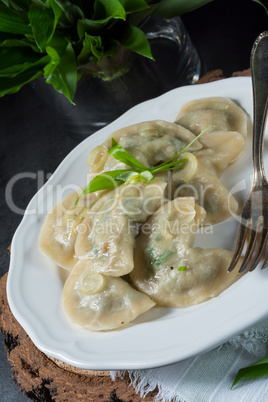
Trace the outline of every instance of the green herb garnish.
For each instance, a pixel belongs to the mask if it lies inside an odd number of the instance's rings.
[[[246,367],[239,370],[232,385],[232,388],[242,379],[249,377],[258,377],[266,375],[268,375],[268,357],[266,357]]]
[[[185,271],[187,268],[187,266],[180,266],[178,269],[178,271]]]
[[[176,159],[182,154],[209,129],[213,126],[209,126],[197,136],[177,154],[163,163],[157,166],[149,168],[140,163],[140,162],[121,146],[112,138],[112,148],[107,152],[117,160],[129,166],[131,168],[114,170],[101,173],[93,178],[86,187],[76,201],[76,205],[81,196],[90,193],[102,190],[112,189],[124,183],[128,184],[141,181],[147,184],[154,178],[154,174],[159,172],[170,171],[184,168],[188,160],[188,158]]]

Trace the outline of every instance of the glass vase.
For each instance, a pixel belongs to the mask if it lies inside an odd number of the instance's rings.
[[[103,60],[97,64],[91,63],[79,69],[80,80],[78,81],[77,90],[74,100],[75,105],[72,105],[64,95],[57,93],[51,85],[46,84],[44,80],[38,83],[38,91],[47,101],[53,113],[57,113],[57,117],[65,127],[67,132],[73,135],[87,136],[110,123],[130,108],[139,103],[156,97],[176,87],[192,84],[198,80],[200,73],[200,59],[179,16],[168,20],[163,18],[151,17],[143,24],[142,28],[148,38],[155,61],[146,58],[121,48],[115,56]]]

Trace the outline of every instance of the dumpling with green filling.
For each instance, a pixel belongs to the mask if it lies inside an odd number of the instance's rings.
[[[139,182],[135,184],[124,184],[109,193],[106,197],[102,197],[94,206],[84,220],[79,229],[75,246],[75,252],[79,259],[83,261],[89,270],[111,276],[120,276],[128,274],[133,268],[133,251],[140,224],[144,223],[154,212],[161,204],[166,186],[166,182],[158,178],[154,178],[150,183],[146,184]]]
[[[238,267],[230,273],[227,272],[233,253],[223,249],[208,249],[194,248],[194,243],[196,231],[204,218],[205,213],[204,209],[195,205],[194,198],[178,198],[165,204],[148,220],[146,233],[141,232],[136,245],[134,261],[134,268],[130,276],[137,289],[146,294],[155,302],[161,306],[182,308],[201,303],[217,296],[227,288],[239,278]],[[149,224],[151,230],[147,229]]]
[[[132,288],[123,278],[111,277],[97,273],[93,273],[86,268],[84,262],[79,261],[75,266],[66,281],[64,285],[62,300],[63,310],[70,321],[75,325],[90,331],[104,331],[116,329],[123,327],[153,307],[155,304],[148,296]]]
[[[177,117],[176,122],[190,131],[196,136],[211,125],[211,128],[200,137],[199,141],[202,145],[202,149],[197,154],[199,158],[203,157],[203,163],[206,163],[207,167],[214,170],[219,177],[228,165],[235,162],[241,155],[244,149],[246,140],[248,133],[252,132],[252,126],[249,117],[242,108],[230,99],[222,97],[209,97],[194,100],[186,103],[183,105]]]
[[[225,131],[229,131],[238,132],[246,138],[250,122],[249,117],[242,108],[229,98],[221,97],[207,97],[205,98],[195,99],[184,104],[180,110],[176,120],[176,122],[189,130],[196,135],[197,135],[209,126],[212,125],[212,131],[216,131],[220,132]]]
[[[120,129],[110,135],[102,145],[92,150],[88,158],[88,163],[92,174],[102,171],[107,171],[117,169],[123,169],[128,166],[116,160],[106,152],[112,147],[112,138],[114,138],[119,144],[144,165],[148,167],[152,167],[173,157],[194,139],[195,135],[180,125],[174,123],[160,120],[139,123]],[[198,140],[193,143],[189,149],[191,151],[201,149],[202,147]]]
[[[206,211],[206,216],[203,222],[203,225],[213,225],[219,223],[240,212],[240,206],[238,202],[212,170],[212,172],[204,166],[197,155],[190,154],[188,157],[189,161],[186,166],[182,171],[174,171],[172,174],[173,198],[182,197],[194,197],[196,203],[203,207]],[[187,170],[184,176],[184,170]],[[188,177],[186,181],[186,173]]]
[[[75,243],[77,235],[77,228],[83,221],[86,215],[89,210],[99,198],[103,192],[97,192],[82,196],[76,206],[75,203],[78,197],[78,192],[72,192],[64,198],[62,202],[55,205],[48,213],[43,224],[39,237],[39,247],[42,252],[54,261],[58,265],[70,271],[77,262],[77,257],[75,254]]]

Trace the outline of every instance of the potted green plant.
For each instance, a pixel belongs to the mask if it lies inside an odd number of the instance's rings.
[[[92,62],[91,73],[97,73],[106,69],[106,73],[103,77],[111,77],[116,73],[109,70],[107,59],[115,58],[123,59],[118,48],[126,49],[148,58],[153,58],[148,40],[140,26],[143,21],[150,16],[155,15],[168,18],[184,14],[207,3],[212,0],[87,0],[0,0],[0,96],[16,92],[27,83],[41,76],[59,92],[64,94],[72,103],[76,93],[78,81],[80,77],[79,68]]]

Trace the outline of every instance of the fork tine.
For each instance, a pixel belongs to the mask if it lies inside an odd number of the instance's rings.
[[[253,254],[257,240],[258,234],[258,232],[254,229],[253,229],[251,225],[251,228],[248,241],[246,253],[243,259],[243,261],[239,270],[239,273],[241,273],[246,269],[249,262]]]
[[[256,253],[256,257],[254,263],[253,261],[252,265],[249,270],[251,272],[256,268],[260,261],[262,257],[263,252],[268,239],[268,232],[267,228],[264,228],[262,232],[261,240],[260,240],[258,249]]]
[[[242,264],[239,270],[239,273],[243,272],[247,267],[249,271],[253,271],[258,264],[262,256],[263,249],[267,241],[267,230],[263,226],[263,217],[258,217],[257,225],[254,229],[252,228],[249,239],[245,256]],[[258,243],[258,247],[256,251],[256,243]],[[255,257],[252,257],[255,250]]]
[[[258,225],[256,229],[251,231],[250,237],[247,248],[246,254],[245,254],[243,262],[239,270],[239,273],[242,273],[246,268],[251,272],[256,268],[260,261],[263,255],[262,254],[268,239],[268,232],[266,228],[259,230],[262,225],[259,218],[259,220]],[[252,258],[254,252],[255,252],[255,256]],[[258,242],[258,246],[257,248],[255,247]]]
[[[246,238],[246,232],[248,228],[252,221],[250,218],[249,220],[247,220],[245,225],[241,223],[239,228],[238,239],[234,253],[230,265],[229,264],[228,272],[232,272],[236,266],[242,253]]]
[[[267,256],[265,258],[261,269],[263,270],[264,269],[268,267],[268,253]]]

